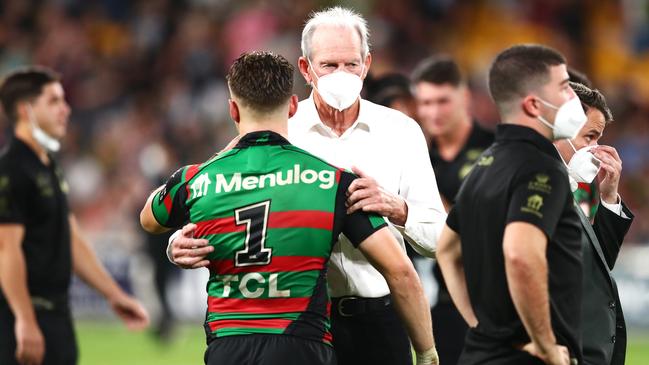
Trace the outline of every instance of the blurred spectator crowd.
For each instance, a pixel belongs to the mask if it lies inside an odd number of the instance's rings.
[[[128,251],[135,251],[143,240],[136,217],[149,191],[180,165],[203,161],[224,146],[236,133],[227,113],[228,93],[224,78],[231,61],[244,51],[256,49],[273,50],[296,63],[300,54],[299,43],[302,26],[310,11],[337,4],[354,8],[369,19],[373,57],[372,78],[396,71],[408,75],[420,59],[439,51],[455,56],[471,80],[473,114],[490,129],[499,121],[486,89],[486,71],[495,54],[513,43],[536,42],[551,45],[566,55],[571,66],[586,73],[596,87],[606,95],[616,118],[601,142],[617,148],[624,162],[621,193],[638,217],[626,238],[629,242],[649,243],[649,104],[649,0],[489,0],[401,0],[346,1],[286,0],[249,1],[245,0],[98,0],[2,1],[0,5],[0,75],[24,64],[44,64],[64,74],[63,82],[73,113],[61,156],[71,188],[71,202],[89,238],[98,244],[117,245]],[[309,91],[300,75],[296,73],[296,93],[303,99]],[[9,135],[8,124],[3,118],[0,145],[4,145]]]

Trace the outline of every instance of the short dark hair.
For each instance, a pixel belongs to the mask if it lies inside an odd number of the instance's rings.
[[[585,111],[589,108],[594,108],[598,110],[602,113],[607,124],[613,121],[613,116],[611,111],[607,104],[606,100],[604,96],[600,91],[596,89],[592,89],[582,84],[574,82],[570,82],[571,87],[579,98]]]
[[[422,82],[426,82],[438,85],[447,84],[457,87],[463,82],[463,77],[459,67],[455,60],[449,55],[442,54],[429,57],[421,61],[415,68],[411,76],[412,82],[416,84]]]
[[[533,44],[511,46],[499,54],[493,62],[489,71],[489,88],[491,96],[501,113],[505,110],[505,105],[518,97],[523,97],[530,91],[543,85],[549,81],[549,67],[566,64],[566,60],[558,51],[545,46]]]
[[[241,54],[233,63],[227,75],[228,84],[233,96],[237,97],[244,104],[258,111],[271,111],[285,103],[292,96],[294,73],[294,68],[283,56],[269,52],[254,51]]]
[[[379,105],[388,106],[397,99],[412,99],[413,97],[410,87],[410,80],[405,76],[399,73],[390,73],[377,78],[367,77],[365,80],[366,99]]]
[[[30,66],[24,68],[18,69],[8,74],[4,79],[0,88],[0,101],[8,118],[14,123],[17,121],[17,112],[16,107],[19,102],[32,100],[41,95],[44,86],[54,82],[60,82],[60,75],[54,71],[46,67],[40,66]]]

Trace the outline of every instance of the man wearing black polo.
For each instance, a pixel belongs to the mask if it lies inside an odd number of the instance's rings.
[[[412,81],[416,89],[417,118],[429,143],[429,153],[443,203],[447,209],[452,205],[463,180],[468,174],[483,151],[491,145],[494,139],[493,133],[482,128],[477,121],[473,120],[469,111],[470,93],[458,65],[452,57],[444,55],[435,55],[424,60],[413,70]],[[436,339],[436,344],[441,362],[446,365],[453,365],[457,363],[462,350],[467,329],[466,324],[452,302],[437,263],[432,271],[439,288],[436,302],[431,309],[434,333],[444,334]],[[419,274],[429,275],[430,270]],[[414,260],[421,259],[415,255]]]
[[[147,326],[149,316],[139,303],[124,292],[105,270],[89,245],[82,236],[73,215],[69,211],[66,197],[68,188],[62,173],[52,154],[60,148],[59,140],[64,137],[70,112],[58,75],[46,68],[32,67],[11,72],[0,85],[0,101],[13,126],[14,137],[0,159],[0,365],[21,364],[76,364],[77,350],[67,295],[72,271],[107,298],[116,314],[133,330]]]
[[[566,170],[552,140],[574,138],[587,119],[578,99],[569,85],[565,59],[557,52],[541,45],[518,45],[501,52],[492,64],[489,74],[490,91],[504,123],[498,126],[495,143],[483,153],[461,188],[451,211],[439,242],[438,258],[447,286],[457,308],[470,326],[460,360],[462,364],[573,364],[582,362],[580,332],[581,284],[582,276],[581,251],[582,235],[580,221],[574,206]]]

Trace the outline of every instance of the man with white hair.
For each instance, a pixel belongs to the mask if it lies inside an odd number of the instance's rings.
[[[404,238],[420,253],[429,257],[434,255],[436,239],[444,224],[446,216],[439,194],[423,134],[415,121],[400,112],[361,99],[359,95],[372,60],[369,50],[367,25],[362,16],[348,9],[336,7],[312,14],[303,30],[301,43],[303,55],[297,62],[304,79],[314,88],[309,98],[300,102],[297,113],[289,120],[289,140],[294,144],[338,166],[352,169],[360,178],[351,183],[348,193],[348,214],[360,210],[379,214],[387,218],[391,230],[404,249]],[[332,252],[327,276],[332,305],[331,309],[333,342],[339,364],[412,364],[409,337],[393,307],[387,283],[361,253],[355,251],[347,237],[341,235]],[[172,241],[168,251],[171,260],[181,267],[192,268],[207,265],[204,256],[213,250],[202,240],[191,239],[192,229],[184,229],[182,237]],[[415,348],[418,364],[437,364],[435,346],[427,349]],[[430,324],[430,316],[420,320]]]

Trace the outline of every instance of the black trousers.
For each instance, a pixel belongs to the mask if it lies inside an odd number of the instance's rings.
[[[288,335],[276,335],[256,334],[252,335],[228,336],[211,340],[205,353],[204,360],[206,365],[329,365],[336,365],[336,356],[331,346],[319,342]]]
[[[359,306],[354,304],[348,307],[353,309],[358,308],[368,308],[368,310],[352,310],[347,312],[346,308],[340,311],[340,301],[334,298],[331,310],[333,343],[339,365],[362,365],[366,364],[377,365],[412,365],[412,355],[410,343],[407,333],[393,307],[391,303],[379,306],[373,305],[363,305]]]
[[[78,353],[75,334],[69,309],[67,305],[63,308],[57,308],[53,310],[36,309],[37,322],[44,337],[46,346],[44,359],[42,365],[73,365],[77,363]],[[5,365],[18,365],[15,357],[16,345],[15,331],[14,327],[15,319],[7,303],[0,299],[0,364]]]
[[[444,301],[439,301],[431,310],[431,314],[433,325],[433,332],[435,336],[436,347],[439,355],[440,363],[447,365],[457,365],[464,346],[464,341],[468,327],[461,315],[452,302]]]

